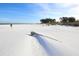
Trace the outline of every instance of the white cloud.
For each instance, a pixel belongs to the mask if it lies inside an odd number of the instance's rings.
[[[60,15],[62,13],[58,11],[57,10],[50,7],[50,6],[54,6],[52,4],[50,5],[47,3],[43,4],[36,4],[42,8],[43,9],[38,12],[38,13],[41,17],[46,18],[46,17],[55,18],[54,15]]]
[[[72,16],[77,18],[78,20],[79,18],[79,4],[75,4],[63,3],[57,3],[53,6],[53,4],[50,5],[46,3],[47,4],[38,4],[36,5],[40,6],[43,10],[37,13],[44,17],[53,17],[58,19],[60,17],[67,16],[68,17]],[[50,6],[55,7],[56,8],[51,8]]]
[[[78,20],[79,18],[79,4],[75,4],[71,5],[70,9],[69,9],[67,14],[65,15],[72,16],[73,16],[77,18]]]

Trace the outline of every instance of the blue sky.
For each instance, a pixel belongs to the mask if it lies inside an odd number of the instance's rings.
[[[54,18],[58,20],[60,17],[66,16],[70,17],[71,16],[78,18],[79,12],[78,13],[79,9],[79,5],[77,4],[70,4],[56,3],[12,3],[14,4],[10,3],[0,3],[0,22],[22,22],[31,23],[35,23],[40,22],[40,19],[45,18]]]

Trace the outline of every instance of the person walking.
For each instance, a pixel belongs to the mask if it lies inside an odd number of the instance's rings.
[[[12,24],[10,24],[11,29],[12,28]]]

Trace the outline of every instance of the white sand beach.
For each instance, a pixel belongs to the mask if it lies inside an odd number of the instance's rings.
[[[62,26],[58,25],[53,25],[49,26],[43,25],[45,26],[38,24],[32,24],[34,25],[30,24],[26,24],[28,25],[13,25],[12,29],[11,27],[10,29],[10,25],[0,25],[0,56],[76,56],[74,55],[78,56],[77,55],[79,56],[79,50],[78,52],[79,48],[79,27]],[[37,33],[48,36],[57,40],[59,41],[56,41],[52,39],[42,36],[39,36],[35,37],[27,35],[28,34],[32,33],[30,32],[32,31],[37,32]],[[62,42],[59,42],[60,41]]]

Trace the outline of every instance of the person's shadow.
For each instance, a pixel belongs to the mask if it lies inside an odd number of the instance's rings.
[[[59,51],[59,50],[55,48],[56,47],[51,44],[46,40],[39,35],[35,36],[34,36],[42,47],[43,47],[46,52],[48,56],[59,56],[63,54]]]

